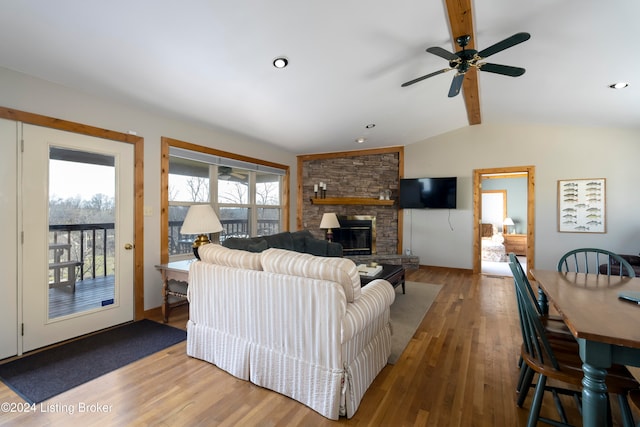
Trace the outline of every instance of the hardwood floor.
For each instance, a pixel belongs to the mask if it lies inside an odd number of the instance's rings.
[[[266,426],[300,425],[327,426],[342,424],[356,426],[525,426],[530,398],[522,410],[515,405],[515,388],[518,372],[516,364],[521,341],[512,279],[475,275],[468,272],[441,268],[430,268],[408,273],[408,280],[445,285],[441,291],[397,364],[385,367],[367,392],[353,419],[328,420],[304,406],[286,397],[235,378],[212,365],[185,356],[185,343],[179,344],[78,387],[37,406],[34,413],[0,413],[0,425],[62,425],[69,426],[142,425],[165,426],[255,425]],[[187,316],[186,306],[172,311],[170,325],[185,327]],[[23,403],[17,395],[0,382],[0,402]],[[571,422],[580,426],[580,417],[574,403],[567,401],[566,408]],[[104,412],[79,412],[82,404],[107,405]],[[555,418],[555,409],[551,400],[545,397],[543,412]],[[615,404],[614,425],[621,426]]]

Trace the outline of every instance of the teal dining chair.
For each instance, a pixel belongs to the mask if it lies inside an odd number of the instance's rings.
[[[582,363],[576,346],[570,346],[564,342],[550,339],[536,307],[537,301],[527,289],[522,274],[511,261],[510,266],[513,273],[523,341],[521,348],[521,356],[528,367],[527,374],[517,399],[518,406],[522,407],[535,374],[539,374],[529,413],[527,427],[535,427],[539,421],[558,426],[569,426],[565,412],[560,400],[559,395],[569,395],[574,396],[579,405],[583,378]],[[608,371],[606,383],[609,394],[617,395],[624,426],[633,426],[633,419],[628,399],[629,393],[638,389],[640,385],[623,365],[612,365]],[[544,394],[551,390],[561,421],[539,416]],[[547,384],[548,378],[554,380],[554,387]]]
[[[543,324],[548,335],[554,340],[563,341],[577,351],[577,342],[560,316],[554,316],[548,315],[545,311],[539,304],[534,304],[539,317]],[[510,262],[516,270],[518,275],[521,279],[524,286],[532,301],[536,301],[536,294],[528,279],[523,267],[514,253],[509,253]],[[528,372],[528,366],[524,364],[521,356],[517,364],[520,369],[520,374],[517,385],[516,390],[520,394],[525,377]]]
[[[557,266],[558,272],[573,272],[612,275],[612,265],[619,265],[618,275],[623,276],[635,277],[635,271],[629,262],[616,253],[604,249],[592,248],[578,248],[565,253],[560,259]]]
[[[629,397],[631,401],[632,401],[639,411],[640,411],[640,389],[636,390],[631,391]],[[636,427],[640,427],[640,422],[639,422]]]

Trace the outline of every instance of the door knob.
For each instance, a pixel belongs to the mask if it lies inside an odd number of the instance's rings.
[[[127,250],[131,250],[133,249],[133,245],[131,243],[127,243],[124,245],[124,249]]]

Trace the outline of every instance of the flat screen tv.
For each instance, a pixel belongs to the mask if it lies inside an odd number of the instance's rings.
[[[401,179],[399,190],[399,207],[402,209],[456,209],[457,177],[442,177],[440,178],[421,178]]]

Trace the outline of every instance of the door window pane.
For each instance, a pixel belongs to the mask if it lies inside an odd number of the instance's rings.
[[[49,172],[49,294],[49,319],[96,309],[113,304],[115,295],[115,157],[95,153],[52,147],[50,151]]]

